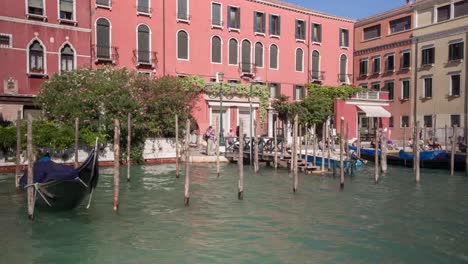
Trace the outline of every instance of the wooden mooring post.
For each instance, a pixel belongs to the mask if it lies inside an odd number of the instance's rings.
[[[220,123],[218,119],[217,118],[215,127],[216,141],[216,159],[217,177],[221,176],[220,175],[220,140],[222,131],[220,131]]]
[[[452,136],[450,140],[451,144],[451,148],[450,165],[450,175],[453,176],[454,174],[454,170],[456,146],[455,142],[456,134],[456,128],[454,125],[452,128]]]
[[[277,139],[278,123],[278,119],[277,117],[274,123],[274,149],[274,168],[277,169],[278,167],[278,148]]]
[[[298,136],[298,121],[299,123],[298,115],[296,114],[294,119],[293,146],[294,163],[293,164],[294,167],[293,172],[293,191],[294,193],[297,192],[298,188],[298,156],[297,152]]]
[[[375,125],[374,141],[375,143],[375,153],[374,157],[375,161],[375,169],[374,167],[375,173],[375,183],[378,183],[379,179],[379,139],[378,135],[379,127],[379,118],[377,118],[377,121]]]
[[[35,193],[34,194],[35,189],[32,186],[33,182],[34,174],[34,162],[35,160],[33,150],[33,136],[32,125],[33,121],[30,112],[27,116],[27,151],[28,169],[28,173],[27,184],[31,187],[27,188],[27,192],[28,214],[28,218],[33,221],[34,217],[34,213]]]
[[[253,133],[254,131],[254,138],[253,136],[254,142],[253,140],[254,148],[254,172],[256,175],[259,171],[259,151],[258,146],[259,148],[258,142],[258,138],[257,127],[258,125],[256,120],[254,120],[254,128]]]
[[[344,167],[343,152],[344,148],[343,150],[344,137],[343,139],[344,131],[344,117],[341,117],[340,122],[340,187],[343,188],[344,188]],[[330,164],[330,161],[329,162]]]
[[[361,157],[361,137],[360,130],[358,127],[357,132],[357,155],[360,159]]]
[[[114,153],[114,172],[113,170],[114,178],[114,185],[113,204],[113,210],[117,212],[119,205],[119,189],[120,167],[120,123],[118,119],[114,119],[114,149],[113,147]]]
[[[185,144],[184,142],[185,160],[185,176],[184,197],[184,202],[185,206],[189,206],[190,194],[189,192],[190,188],[190,151],[189,147],[190,135],[190,120],[191,119],[187,118],[186,123]]]
[[[19,180],[21,176],[21,168],[20,170],[21,162],[21,153],[22,149],[21,144],[21,110],[17,112],[16,132],[17,141],[16,142],[16,157],[15,166],[16,164],[15,173],[15,187],[18,192],[20,188]]]
[[[244,187],[243,189],[244,184],[243,165],[244,158],[243,151],[244,145],[244,141],[243,132],[244,134],[243,125],[243,121],[239,119],[239,153],[238,168],[239,172],[238,191],[238,198],[239,200],[243,200],[243,195]]]
[[[316,162],[317,148],[317,137],[316,128],[316,124],[313,124],[312,132],[312,136],[313,142],[312,141],[313,147],[313,165],[316,166]]]
[[[349,148],[348,150],[349,144],[349,124],[350,123],[346,122],[346,126],[345,139],[345,154],[348,158],[349,156]]]
[[[403,130],[404,134],[403,132],[403,150],[405,153],[406,149],[407,136],[406,133],[407,133],[406,130],[406,125],[404,125]]]
[[[445,149],[447,152],[448,148],[448,127],[446,123],[445,125]]]
[[[420,154],[419,139],[420,121],[417,121],[416,123],[415,134],[414,146],[415,150],[414,162],[415,172],[415,178],[417,183],[421,182],[420,181]]]
[[[176,140],[175,138],[176,152],[176,178],[179,178],[180,176],[180,160],[179,156],[180,152],[179,147],[179,129],[178,120],[178,116],[176,113],[175,118],[175,134]]]
[[[77,168],[79,167],[78,151],[79,143],[79,118],[75,118],[75,134],[74,151],[74,167]]]
[[[131,144],[132,126],[132,117],[131,113],[128,114],[127,123],[127,182],[129,182],[131,177],[130,170],[131,172]]]
[[[380,162],[381,168],[382,176],[386,175],[387,171],[387,151],[386,136],[385,132],[387,131],[382,130],[381,141],[381,158]]]
[[[325,156],[326,138],[326,125],[324,122],[322,130],[322,156],[321,169],[323,175],[325,172]]]
[[[331,128],[330,126],[327,126],[327,139],[328,147],[327,151],[328,161],[327,167],[329,172],[331,169],[331,150],[333,145],[334,147],[334,143],[335,143],[333,139]]]
[[[308,149],[309,145],[308,145],[310,137],[308,137],[308,133],[309,129],[308,125],[306,123],[305,129],[305,133],[304,137],[305,143],[305,167],[304,171],[305,175],[307,173],[308,165]]]

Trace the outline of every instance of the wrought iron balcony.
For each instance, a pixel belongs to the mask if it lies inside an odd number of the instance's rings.
[[[321,81],[325,80],[325,72],[323,71],[310,71],[310,78],[312,81],[312,82],[316,81],[314,82],[323,82]]]
[[[352,79],[353,74],[338,74],[338,82],[341,83],[345,84],[349,84]]]
[[[134,51],[133,49],[133,61],[136,65],[138,67],[149,67],[154,68],[157,64],[158,61],[157,56],[157,52],[155,52],[144,50],[139,50],[135,49]]]
[[[256,65],[253,63],[239,63],[239,73],[242,75],[255,74],[256,72]]]
[[[108,62],[115,63],[118,59],[119,55],[118,54],[118,48],[113,46],[95,45],[93,45],[92,52],[92,56],[96,62],[100,62],[104,63]]]

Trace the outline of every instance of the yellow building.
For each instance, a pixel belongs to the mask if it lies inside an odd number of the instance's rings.
[[[414,88],[415,97],[413,101],[413,121],[415,116],[422,126],[428,127],[431,132],[434,127],[438,128],[436,136],[441,140],[443,136],[443,127],[448,126],[464,126],[466,109],[467,81],[468,61],[466,57],[468,53],[468,0],[420,0],[413,3],[415,26],[413,34],[413,53],[412,67],[414,67]],[[460,135],[464,132],[459,130]]]

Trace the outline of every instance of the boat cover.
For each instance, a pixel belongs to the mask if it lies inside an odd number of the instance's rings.
[[[444,150],[434,150],[432,151],[424,151],[420,152],[420,160],[433,160],[438,156],[447,152]],[[400,150],[399,153],[399,157],[404,160],[412,160],[414,156],[402,150]]]
[[[71,166],[60,164],[58,164],[50,160],[42,160],[34,163],[34,174],[33,183],[43,183],[54,180],[71,181],[76,179],[79,175],[79,171],[75,169]],[[27,174],[28,176],[27,169],[20,179],[20,184],[24,187],[27,183]]]

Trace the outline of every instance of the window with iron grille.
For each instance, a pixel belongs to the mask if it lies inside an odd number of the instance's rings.
[[[313,23],[312,26],[312,41],[314,42],[321,43],[322,41],[322,25],[320,24]]]
[[[11,47],[11,35],[7,34],[4,34],[0,33],[0,47],[8,48]]]
[[[189,0],[177,0],[177,18],[181,20],[189,20],[189,8],[188,10],[189,4]]]
[[[212,3],[212,25],[215,26],[222,26],[222,5],[219,3]]]
[[[464,55],[464,44],[463,42],[459,42],[459,43],[450,44],[449,47],[449,61],[454,61],[463,59]]]
[[[228,27],[232,29],[240,29],[240,8],[231,6],[228,6]]]
[[[364,27],[363,33],[364,31],[364,40],[367,40],[377,38],[381,36],[381,24],[369,27],[365,28]]]
[[[390,22],[390,33],[395,33],[408,30],[411,29],[411,16],[406,16],[408,17],[405,17],[391,21]]]
[[[259,12],[255,11],[254,14],[254,32],[259,33],[265,33],[265,26],[266,22],[265,15],[263,12]]]
[[[429,65],[434,64],[435,58],[435,48],[427,48],[422,50],[422,65]]]
[[[270,35],[280,36],[280,16],[276,15],[270,15],[270,25],[269,23],[270,29]]]
[[[305,40],[306,30],[306,26],[305,21],[296,19],[295,28],[295,38],[298,40]]]

